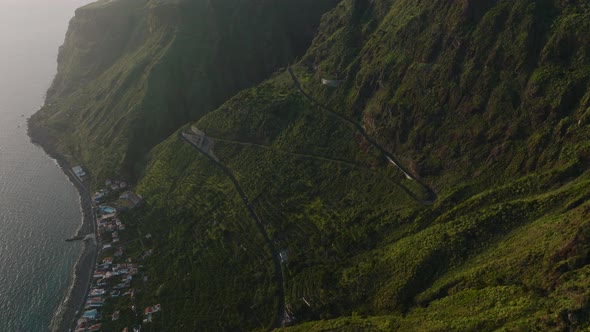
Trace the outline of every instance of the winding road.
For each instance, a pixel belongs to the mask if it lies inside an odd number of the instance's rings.
[[[360,169],[376,174],[377,172],[360,164],[351,162],[346,160],[327,157],[319,155],[296,153],[282,150],[269,146],[261,144],[248,142],[239,141],[209,136],[207,137],[215,141],[245,146],[251,146],[269,150],[279,153],[289,155],[300,158],[304,158],[317,160],[325,162],[333,162]],[[390,182],[402,190],[411,198],[415,201],[422,204],[432,204],[429,202],[422,200],[418,197],[412,191],[402,184],[397,182],[390,178],[385,178]]]
[[[269,331],[284,326],[284,322],[287,315],[285,298],[284,279],[279,253],[276,249],[267,232],[261,219],[255,211],[251,203],[235,176],[229,169],[203,150],[196,144],[183,132],[179,132],[179,137],[192,146],[214,163],[227,175],[234,185],[249,213],[259,229],[260,233],[263,237],[271,252],[275,270],[275,273],[277,277],[278,297],[279,300],[275,317],[273,324]]]
[[[362,126],[356,122],[346,117],[332,109],[322,104],[304,90],[299,80],[293,71],[289,66],[288,71],[293,81],[295,86],[303,96],[307,98],[311,103],[316,105],[321,109],[328,112],[334,116],[347,123],[358,131],[364,138],[368,142],[380,151],[388,161],[395,165],[404,175],[408,179],[415,181],[423,187],[428,192],[428,198],[422,202],[425,204],[431,204],[436,200],[437,196],[433,190],[419,179],[410,173],[393,154],[391,154],[383,147],[368,135]]]
[[[285,326],[285,320],[288,316],[286,308],[284,282],[285,278],[282,269],[280,256],[268,234],[261,219],[256,212],[240,184],[230,169],[218,161],[215,157],[204,151],[194,142],[190,139],[190,135],[188,135],[183,132],[179,132],[179,138],[192,146],[216,165],[228,176],[241,198],[251,217],[255,222],[268,247],[271,252],[276,275],[278,294],[279,299],[274,321],[269,331],[281,327]],[[423,187],[428,192],[428,198],[425,200],[420,200],[408,189],[402,185],[398,184],[410,197],[423,204],[431,204],[435,201],[437,197],[433,190],[408,171],[395,156],[391,154],[384,148],[368,135],[362,126],[356,122],[344,116],[332,109],[322,104],[310,95],[304,91],[299,80],[291,68],[289,66],[288,70],[296,88],[305,97],[313,104],[317,105],[321,109],[328,112],[339,119],[351,126],[362,135],[364,139],[381,152],[387,160],[397,167],[404,175],[407,179],[415,181]],[[222,142],[225,142],[247,146],[253,146],[271,150],[276,152],[304,158],[311,158],[320,160],[340,163],[355,167],[363,167],[359,165],[345,160],[330,158],[318,155],[294,153],[280,150],[266,145],[207,136],[211,139]]]
[[[240,141],[210,136],[206,136],[215,141],[223,142],[245,146],[251,146],[269,150],[279,153],[293,156],[301,158],[315,159],[321,161],[338,163],[353,167],[367,169],[367,168],[360,164],[349,161],[342,159],[333,158],[320,155],[304,153],[299,153],[286,151],[275,148],[267,145],[256,143]]]

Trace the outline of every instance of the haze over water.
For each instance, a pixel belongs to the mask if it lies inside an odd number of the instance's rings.
[[[55,74],[58,47],[63,43],[68,23],[76,8],[91,1],[87,0],[0,0],[0,331],[46,331],[57,307],[62,302],[71,281],[74,265],[81,252],[81,243],[65,243],[64,239],[75,234],[81,224],[82,214],[80,210],[79,197],[75,189],[58,167],[41,149],[31,144],[26,131],[26,119],[36,111],[43,102],[43,97]]]

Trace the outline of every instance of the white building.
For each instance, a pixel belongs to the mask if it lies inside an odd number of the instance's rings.
[[[72,168],[74,174],[80,178],[81,178],[87,175],[86,174],[84,170],[83,170],[81,166],[76,166]]]

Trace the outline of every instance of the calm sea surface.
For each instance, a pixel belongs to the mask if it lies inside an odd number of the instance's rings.
[[[46,331],[55,312],[63,300],[72,280],[73,268],[81,252],[81,243],[65,243],[64,239],[75,234],[81,224],[82,215],[77,192],[55,163],[39,148],[31,144],[26,132],[26,119],[39,108],[43,101],[43,97],[56,71],[56,59],[58,47],[62,44],[69,20],[73,15],[74,9],[91,1],[85,0],[0,0],[0,331]]]

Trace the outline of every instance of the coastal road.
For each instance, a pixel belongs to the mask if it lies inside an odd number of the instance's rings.
[[[295,86],[305,98],[307,98],[311,103],[316,105],[321,109],[328,112],[334,116],[347,123],[358,131],[364,138],[368,142],[380,151],[386,158],[390,162],[398,168],[403,173],[405,177],[418,183],[428,192],[428,198],[421,202],[425,204],[432,204],[437,198],[436,193],[428,186],[419,179],[411,174],[394,155],[390,153],[383,147],[368,135],[362,126],[353,120],[346,117],[332,109],[322,104],[304,90],[299,80],[293,71],[289,66],[288,71],[292,79]]]
[[[91,216],[90,217],[92,223],[92,227],[94,235],[94,240],[93,242],[96,247],[94,253],[92,260],[92,264],[90,268],[86,282],[86,289],[82,301],[79,306],[78,314],[75,316],[78,316],[83,312],[85,305],[91,286],[92,277],[94,273],[94,269],[98,258],[99,252],[98,240],[97,235],[97,224],[95,207],[90,192],[83,182],[75,175],[69,167],[63,169],[67,169],[69,173],[69,178],[73,181],[74,185],[78,188],[80,195],[85,195],[81,199],[83,204],[88,204]],[[77,317],[74,317],[74,321],[72,323],[72,331],[76,326],[76,321]],[[83,245],[90,245],[88,242]]]
[[[283,270],[281,265],[280,256],[268,234],[261,219],[255,211],[250,201],[233,173],[224,165],[204,151],[187,137],[184,133],[179,132],[179,138],[192,146],[216,165],[225,173],[234,185],[236,190],[240,196],[251,217],[255,222],[268,247],[271,252],[277,281],[278,297],[278,304],[273,325],[269,331],[283,326],[287,313],[286,308],[284,282]]]

